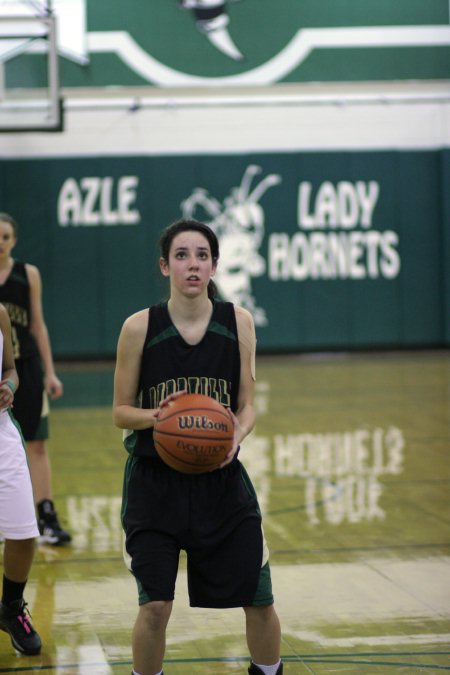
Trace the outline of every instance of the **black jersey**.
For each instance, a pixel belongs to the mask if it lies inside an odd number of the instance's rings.
[[[214,301],[212,315],[204,336],[198,344],[190,345],[182,337],[170,318],[167,302],[150,307],[148,328],[143,349],[139,389],[140,407],[148,409],[157,408],[163,399],[172,393],[184,390],[193,393],[208,395],[235,412],[237,408],[240,377],[240,355],[234,304],[227,302]],[[125,440],[125,445],[128,451],[138,456],[157,456],[153,441],[153,428],[131,433]]]
[[[12,334],[12,339],[15,359],[27,359],[35,356],[39,354],[37,344],[34,337],[30,331],[31,314],[30,305],[30,287],[24,263],[15,260],[12,269],[4,284],[0,286],[0,302],[6,307],[11,322]]]

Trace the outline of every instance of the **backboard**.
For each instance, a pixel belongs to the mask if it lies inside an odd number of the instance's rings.
[[[56,18],[48,6],[42,8],[38,2],[26,3],[24,11],[17,12],[21,7],[20,3],[4,0],[0,0],[0,132],[62,131],[63,111],[59,88],[58,61],[56,34]]]

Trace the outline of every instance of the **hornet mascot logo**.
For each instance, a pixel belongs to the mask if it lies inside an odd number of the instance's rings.
[[[261,167],[254,165],[248,165],[239,186],[232,188],[229,196],[224,199],[223,204],[202,187],[195,188],[192,193],[180,206],[184,218],[197,218],[209,224],[218,237],[221,254],[221,263],[218,268],[215,277],[218,289],[223,298],[248,309],[252,313],[256,326],[264,326],[268,324],[266,311],[256,303],[252,287],[252,278],[262,276],[266,269],[266,261],[259,251],[264,236],[265,226],[265,213],[259,202],[266,191],[281,182],[281,176],[277,174],[269,174],[252,188],[252,181],[261,171]]]
[[[188,9],[193,11],[194,16],[198,30],[206,35],[211,44],[224,54],[236,61],[242,61],[244,57],[234,43],[229,34],[227,27],[229,23],[229,18],[226,12],[226,6],[227,2],[232,1],[236,2],[238,0],[179,0],[179,6],[183,9]]]

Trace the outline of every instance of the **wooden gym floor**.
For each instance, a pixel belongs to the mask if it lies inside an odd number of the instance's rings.
[[[259,357],[256,396],[258,427],[244,443],[241,456],[258,491],[271,558],[276,605],[282,624],[282,651],[286,675],[338,673],[363,674],[436,673],[450,669],[450,356],[448,351]],[[120,433],[111,423],[112,365],[102,364],[84,370],[78,365],[58,369],[67,389],[64,399],[52,408],[51,441],[55,499],[62,521],[73,534],[73,545],[59,548],[39,545],[26,594],[35,625],[45,644],[39,657],[17,656],[5,634],[0,632],[0,673],[41,673],[63,675],[128,675],[131,671],[130,635],[137,607],[134,581],[126,570],[121,557],[122,536],[119,518],[122,470],[125,459]],[[173,614],[169,625],[165,669],[166,675],[220,675],[246,673],[248,659],[242,610],[190,610],[187,598],[184,558],[181,565]]]

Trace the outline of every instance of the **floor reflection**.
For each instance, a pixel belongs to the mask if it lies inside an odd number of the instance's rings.
[[[258,422],[254,433],[244,442],[241,456],[258,491],[271,557],[276,602],[282,622],[285,673],[406,673],[450,670],[450,542],[448,529],[450,486],[450,361],[448,353],[340,356],[332,358],[266,357],[259,359],[256,395]],[[51,447],[58,507],[65,525],[73,534],[73,544],[66,547],[39,546],[26,597],[45,647],[39,657],[19,657],[11,648],[8,637],[0,632],[0,673],[38,672],[77,675],[129,674],[131,670],[131,630],[137,609],[135,583],[123,565],[120,514],[122,475],[125,453],[108,407],[58,407],[53,411]],[[247,657],[242,610],[205,610],[188,608],[185,563],[183,556],[168,636],[165,671],[169,675],[222,675],[246,672]],[[89,379],[89,373],[80,371],[80,378]]]

